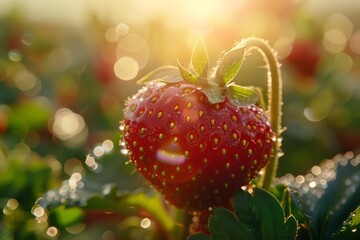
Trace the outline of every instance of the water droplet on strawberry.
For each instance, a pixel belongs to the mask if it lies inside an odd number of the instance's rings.
[[[186,157],[184,152],[180,145],[178,143],[170,142],[168,143],[167,143],[162,147],[157,150],[156,155],[157,159],[159,162],[171,165],[182,165],[185,161]]]

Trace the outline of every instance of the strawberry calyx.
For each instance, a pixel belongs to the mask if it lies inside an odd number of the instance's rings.
[[[210,103],[214,104],[224,102],[227,97],[234,105],[241,106],[246,106],[258,102],[259,96],[257,92],[254,88],[237,85],[233,82],[237,75],[241,67],[245,53],[245,49],[243,44],[238,44],[233,48],[223,54],[214,70],[210,72],[209,69],[209,61],[207,51],[202,41],[198,40],[192,52],[190,64],[188,68],[184,67],[182,63],[178,60],[177,63],[177,67],[169,65],[160,67],[152,71],[139,80],[138,83],[143,84],[147,82],[160,81],[167,84],[171,84],[184,81],[196,85],[207,97]]]

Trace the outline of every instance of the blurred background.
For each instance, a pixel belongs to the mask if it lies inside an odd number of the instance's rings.
[[[145,185],[126,163],[126,156],[121,154],[119,125],[125,100],[139,88],[134,82],[151,70],[162,65],[176,65],[177,58],[189,58],[193,45],[200,36],[208,49],[211,64],[215,64],[220,53],[231,48],[235,43],[243,38],[254,36],[266,39],[277,52],[281,62],[284,85],[283,125],[286,130],[283,134],[283,156],[280,160],[279,176],[289,173],[304,174],[314,165],[339,153],[350,151],[360,152],[360,0],[320,0],[316,1],[296,0],[177,0],[173,1],[157,0],[79,0],[75,1],[15,0],[1,0],[0,5],[0,208],[4,210],[0,218],[0,239],[34,239],[41,236],[49,239],[77,235],[89,240],[89,235],[83,233],[87,225],[76,225],[58,216],[52,219],[35,201],[46,192],[60,186],[63,181],[70,179],[76,188],[84,185],[95,192],[101,190],[105,184],[114,183],[122,190],[132,190]],[[266,72],[261,55],[255,53],[247,57],[237,79],[237,84],[262,86],[266,91]],[[120,235],[126,239],[146,239],[141,237],[150,227],[148,218],[137,218],[141,231],[134,231],[116,226],[114,231],[106,230],[109,224],[91,234],[99,234],[94,239],[117,239]],[[85,220],[90,216],[82,213],[78,217]],[[57,223],[57,227],[50,225],[51,221]]]

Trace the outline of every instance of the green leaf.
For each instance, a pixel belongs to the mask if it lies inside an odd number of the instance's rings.
[[[291,197],[289,192],[289,188],[285,188],[283,194],[281,202],[282,207],[284,211],[285,217],[287,217],[291,215]]]
[[[214,215],[217,220],[222,223],[223,226],[226,231],[231,239],[241,239],[248,238],[249,236],[249,228],[244,226],[240,224],[239,220],[234,216],[234,214],[227,209],[225,208],[215,208],[214,211]]]
[[[196,73],[199,77],[205,78],[207,77],[209,60],[208,61],[208,56],[207,51],[201,39],[198,39],[198,40],[193,50],[191,58],[191,62],[192,66]]]
[[[196,233],[198,234],[194,234],[192,235],[187,237],[186,240],[211,240],[211,238],[206,235],[201,233]]]
[[[356,210],[350,214],[346,221],[344,221],[342,226],[338,232],[334,235],[334,239],[360,239],[360,206],[358,206]]]
[[[183,79],[191,83],[195,83],[199,78],[197,75],[191,72],[184,67],[182,65],[179,60],[178,60],[177,64],[179,69],[180,74]]]
[[[24,209],[31,209],[35,201],[42,193],[48,189],[51,181],[54,181],[54,178],[49,159],[43,158],[31,151],[30,147],[24,143],[19,143],[12,149],[6,151],[0,148],[0,198],[13,198],[18,200]]]
[[[46,98],[39,97],[34,98],[30,99],[21,102],[15,106],[12,110],[9,115],[9,128],[18,131],[22,131],[26,132],[30,130],[35,130],[43,128],[47,124],[50,117],[53,113],[54,109],[50,102],[47,102]]]
[[[54,224],[59,227],[66,227],[71,225],[80,221],[84,218],[84,214],[83,210],[77,207],[67,208],[64,207],[66,206],[60,206],[54,210],[50,216],[50,221]]]
[[[67,185],[69,181],[65,181],[63,185],[59,189],[69,189],[69,191],[63,191],[60,195],[60,191],[50,190],[38,203],[44,208],[51,212],[50,213],[60,207],[78,207],[82,209],[106,211],[113,211],[121,213],[125,215],[135,215],[138,210],[144,210],[164,228],[165,230],[170,231],[175,228],[175,224],[162,203],[161,197],[157,194],[149,196],[142,192],[140,193],[125,193],[117,192],[117,194],[114,193],[115,185],[106,185],[105,188],[110,187],[109,194],[105,195],[98,192],[93,192],[83,188],[77,188],[70,191],[71,188]]]
[[[253,223],[258,220],[254,218],[255,216],[255,207],[253,203],[253,197],[246,191],[240,190],[236,193],[234,201],[234,209],[236,214],[239,219],[240,220],[247,224],[253,224]]]
[[[264,240],[269,239],[278,239],[276,240],[286,239],[286,232],[287,234],[286,226],[284,222],[284,214],[280,204],[276,198],[272,195],[264,190],[259,188],[255,188],[254,191],[253,203],[256,210],[257,215],[261,222],[261,232]]]
[[[296,218],[292,215],[290,215],[286,220],[285,222],[287,231],[287,240],[295,240],[296,238],[298,225],[297,224]]]
[[[246,106],[251,104],[255,104],[259,99],[259,96],[257,92],[251,88],[243,87],[238,85],[232,84],[227,87],[227,95],[231,102],[236,105],[239,106]]]
[[[213,240],[219,239],[223,240],[230,239],[257,239],[270,240],[274,239],[281,240],[295,240],[297,233],[297,222],[294,216],[290,215],[285,221],[284,213],[279,201],[270,193],[260,188],[255,188],[252,195],[248,192],[243,190],[239,190],[234,197],[234,210],[236,215],[229,210],[228,209],[219,207],[214,209],[214,214],[210,217],[209,224],[209,229]]]
[[[233,47],[230,51],[226,52],[220,61],[216,70],[215,77],[216,81],[217,81],[222,85],[226,85],[232,81],[236,76],[240,69],[243,61],[244,59],[244,48],[240,46]]]
[[[222,219],[219,219],[212,215],[209,220],[209,226],[212,239],[213,240],[231,240],[231,239],[223,224]]]
[[[360,160],[360,155],[354,156],[351,152],[344,155],[337,155],[331,160],[327,160],[315,168],[319,169],[318,174],[309,180],[304,176],[305,181],[300,184],[294,180],[290,181],[283,177],[284,184],[295,190],[290,192],[293,202],[301,213],[305,216],[302,220],[306,226],[309,235],[314,239],[330,239],[336,231],[342,227],[343,223],[347,218],[360,204]]]
[[[156,69],[155,69],[144,76],[139,80],[136,82],[139,84],[143,84],[147,82],[156,81],[160,81],[168,83],[172,83],[181,82],[182,80],[178,68],[174,66],[163,66]]]

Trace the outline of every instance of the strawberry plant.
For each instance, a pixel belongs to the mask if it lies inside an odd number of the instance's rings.
[[[249,38],[241,41],[221,56],[215,67],[210,68],[207,51],[200,40],[196,44],[188,67],[179,61],[177,67],[171,66],[161,67],[144,76],[139,82],[143,86],[135,95],[127,100],[120,127],[121,133],[119,151],[125,152],[129,162],[125,165],[119,161],[116,169],[109,163],[116,161],[109,156],[104,156],[101,163],[109,178],[100,184],[96,171],[81,178],[75,175],[61,185],[59,189],[47,192],[36,204],[49,212],[48,224],[62,230],[82,221],[88,224],[102,220],[107,213],[115,221],[123,221],[130,216],[142,216],[142,220],[132,219],[131,223],[137,226],[138,239],[200,240],[237,239],[359,239],[360,199],[360,156],[349,152],[315,166],[305,175],[294,176],[290,174],[276,178],[277,165],[281,154],[281,123],[282,87],[280,65],[272,48],[263,39]],[[256,49],[263,55],[268,68],[268,100],[262,99],[262,89],[236,85],[242,80],[239,71],[243,62]],[[140,190],[136,187],[142,177],[149,182]],[[119,180],[127,174],[132,177],[125,183]],[[97,159],[89,155],[86,161],[95,163]],[[133,167],[138,171],[131,175],[126,171]],[[148,232],[149,221],[156,225]]]
[[[219,66],[216,73],[212,74],[215,78],[207,82],[207,58],[203,47],[197,46],[193,55],[199,54],[203,61],[202,66],[196,66],[198,60],[193,58],[194,68],[198,70],[196,75],[180,67],[180,73],[175,67],[161,68],[150,74],[150,82],[127,102],[127,106],[125,110],[124,133],[126,147],[129,152],[130,160],[137,168],[159,191],[163,193],[168,201],[178,207],[191,211],[203,210],[216,205],[226,205],[236,189],[247,184],[268,162],[273,154],[273,148],[275,136],[265,113],[256,105],[256,92],[249,88],[244,88],[230,83],[237,71],[243,58],[235,59],[233,76],[228,76],[227,72],[222,73],[224,66]],[[164,73],[169,74],[170,78],[151,81],[154,76]],[[224,81],[222,86],[216,85],[223,80],[227,81],[227,86]]]

